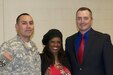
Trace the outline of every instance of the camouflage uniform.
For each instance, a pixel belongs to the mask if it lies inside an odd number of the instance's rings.
[[[25,43],[25,42],[22,41],[18,35],[17,36],[10,40],[2,44],[0,48],[0,75],[41,75],[41,62],[40,58],[39,53],[36,46],[35,45],[31,40],[30,43],[32,47],[28,47]]]

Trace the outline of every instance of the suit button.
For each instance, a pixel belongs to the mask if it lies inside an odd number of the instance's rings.
[[[79,69],[82,70],[82,68]]]

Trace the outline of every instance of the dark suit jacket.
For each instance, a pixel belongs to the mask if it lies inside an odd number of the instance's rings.
[[[77,56],[75,50],[75,45],[76,37],[78,33],[75,34],[71,36],[66,39],[66,53],[68,57],[71,67],[72,71],[72,75],[113,75],[113,51],[112,44],[110,38],[110,36],[109,35],[98,32],[92,29],[91,29],[89,33],[88,41],[87,42],[85,46],[84,53],[83,61],[81,65],[78,62]]]

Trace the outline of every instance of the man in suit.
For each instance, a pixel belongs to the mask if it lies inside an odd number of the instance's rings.
[[[92,16],[92,12],[89,8],[85,7],[82,7],[78,9],[76,13],[76,23],[79,31],[73,35],[67,38],[66,41],[66,53],[70,63],[72,71],[72,75],[113,75],[113,51],[112,44],[110,38],[111,37],[107,34],[106,34],[93,30],[91,26],[92,26],[92,22],[93,20]]]

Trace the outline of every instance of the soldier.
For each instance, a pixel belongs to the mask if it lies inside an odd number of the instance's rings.
[[[39,53],[35,44],[30,40],[32,35],[34,31],[34,23],[32,17],[27,13],[23,13],[21,14],[17,17],[16,22],[15,29],[16,27],[17,35],[13,38],[11,39],[6,42],[3,43],[0,48],[0,75],[41,75],[41,62],[40,58]]]

